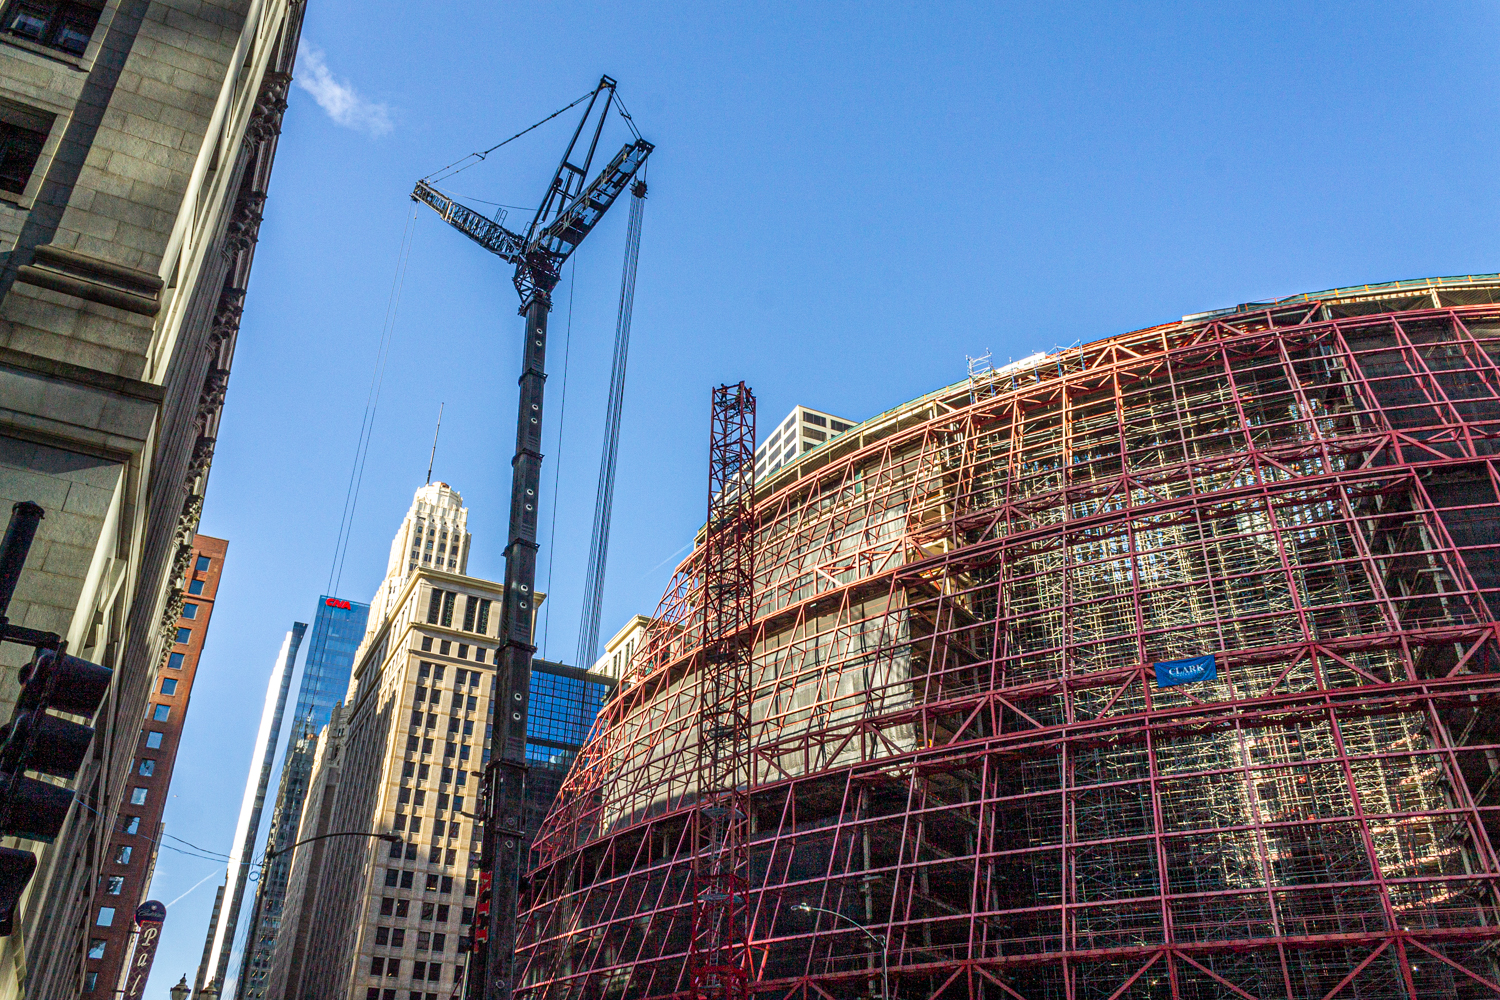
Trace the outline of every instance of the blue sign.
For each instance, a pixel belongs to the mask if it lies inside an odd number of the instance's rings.
[[[1172,661],[1166,661],[1153,663],[1158,687],[1168,687],[1195,682],[1213,680],[1217,678],[1215,658],[1213,654]]]

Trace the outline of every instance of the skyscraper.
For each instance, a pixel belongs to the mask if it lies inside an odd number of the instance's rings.
[[[282,852],[294,844],[314,765],[319,730],[328,723],[333,710],[347,688],[355,653],[365,632],[370,605],[323,594],[319,599],[303,671],[265,852]],[[293,858],[287,851],[269,859],[258,884],[247,943],[236,985],[236,997],[260,1000],[266,996],[267,977],[278,932]]]
[[[328,839],[300,894],[301,908],[283,913],[285,926],[299,928],[316,919],[318,934],[292,933],[272,958],[271,967],[288,968],[298,947],[298,996],[377,998],[399,987],[403,998],[445,995],[461,977],[465,938],[473,918],[476,884],[470,873],[478,843],[465,814],[476,808],[479,770],[486,755],[502,585],[465,576],[469,539],[461,496],[443,482],[421,486],[393,541],[387,575],[377,591],[339,722],[344,726],[341,769],[333,808],[316,819],[336,831],[395,832],[406,840],[392,845],[354,837]],[[300,870],[314,845],[298,848],[292,865]]]
[[[225,885],[207,934],[204,956],[196,977],[195,991],[213,984],[222,992],[233,947],[245,887],[258,839],[258,831],[296,658],[307,627],[305,623],[296,622],[286,635],[268,684],[267,693],[227,868]],[[261,762],[257,771],[254,760]]]
[[[191,691],[213,611],[228,542],[200,535],[193,539],[193,560],[179,606],[172,648],[137,732],[137,741],[126,801],[118,817],[102,868],[101,908],[90,935],[83,992],[114,996],[127,955],[136,907],[145,900],[164,826],[161,822]]]

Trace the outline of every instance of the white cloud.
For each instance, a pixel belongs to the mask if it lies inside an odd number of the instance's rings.
[[[335,78],[327,65],[324,53],[321,49],[303,42],[299,44],[297,85],[310,93],[318,105],[323,108],[334,122],[344,127],[364,132],[376,137],[392,132],[393,127],[388,106],[371,102],[362,97],[349,82]]]

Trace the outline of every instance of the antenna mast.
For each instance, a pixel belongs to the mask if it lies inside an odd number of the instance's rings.
[[[438,418],[427,472],[426,483],[430,485],[433,466],[435,459],[435,453],[441,428],[441,424],[445,403],[440,403],[440,412]]]

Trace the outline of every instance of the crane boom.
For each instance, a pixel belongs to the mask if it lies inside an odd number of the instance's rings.
[[[534,632],[534,599],[540,483],[547,320],[562,265],[630,184],[654,147],[636,134],[590,184],[587,176],[615,95],[615,81],[604,75],[595,89],[541,203],[524,237],[454,200],[423,179],[416,184],[411,198],[432,207],[451,226],[515,267],[514,281],[526,321],[518,398],[516,442],[512,465],[511,504],[505,559],[504,592],[492,700],[493,722],[491,752],[482,780],[481,809],[484,820],[472,956],[467,968],[466,995],[470,1000],[510,1000],[515,984],[517,899],[526,846],[526,738]],[[581,163],[572,158],[603,94],[604,99]]]

